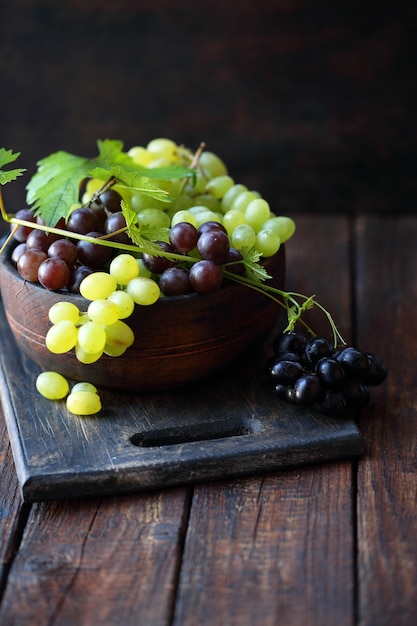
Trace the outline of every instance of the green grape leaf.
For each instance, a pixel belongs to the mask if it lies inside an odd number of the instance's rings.
[[[89,171],[88,175],[94,178],[105,181],[109,180],[111,178],[117,179],[117,183],[118,185],[134,191],[138,191],[161,201],[169,202],[170,198],[167,191],[149,182],[148,177],[141,176],[137,171],[128,171],[119,165],[116,165],[108,168],[97,167]]]
[[[263,282],[271,277],[268,273],[265,268],[260,262],[262,255],[257,251],[253,248],[244,247],[240,251],[242,255],[247,277],[256,285],[262,284]]]
[[[20,152],[14,153],[10,150],[7,150],[3,148],[0,148],[0,185],[4,185],[14,180],[23,174],[26,170],[22,168],[17,168],[5,171],[1,168],[13,162],[20,156]]]
[[[39,161],[37,171],[27,185],[27,202],[33,209],[36,216],[41,216],[45,222],[46,226],[55,226],[61,217],[67,217],[72,205],[79,201],[80,186],[83,180],[88,177],[95,177],[106,182],[113,178],[119,180],[121,185],[136,191],[140,191],[160,200],[169,200],[168,194],[156,184],[151,183],[149,179],[158,180],[168,180],[195,177],[195,172],[188,167],[176,165],[152,169],[137,165],[129,155],[123,151],[123,141],[106,139],[97,141],[98,151],[98,156],[90,159],[71,154],[64,151],[55,152]]]
[[[152,254],[160,251],[160,246],[153,241],[169,241],[169,229],[167,228],[155,227],[151,225],[138,225],[136,212],[123,201],[122,200],[121,206],[126,222],[128,235],[132,241],[142,251]]]

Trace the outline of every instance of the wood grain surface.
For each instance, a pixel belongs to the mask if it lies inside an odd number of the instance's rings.
[[[21,506],[6,434],[2,431],[1,532],[3,569],[0,624],[46,623],[56,625],[124,624],[201,625],[274,625],[280,622],[295,626],[399,624],[409,626],[416,621],[417,555],[415,537],[417,529],[415,474],[416,470],[415,373],[415,331],[414,318],[417,221],[413,218],[347,217],[308,216],[298,218],[298,232],[288,250],[288,281],[304,291],[312,291],[331,309],[347,338],[381,355],[389,366],[389,377],[382,387],[374,389],[372,403],[359,420],[365,437],[366,453],[358,462],[344,461],[204,484],[115,497],[62,500]],[[321,243],[325,232],[327,237],[326,248]]]

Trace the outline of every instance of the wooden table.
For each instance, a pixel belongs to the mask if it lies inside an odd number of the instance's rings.
[[[228,480],[128,495],[24,504],[20,498],[7,432],[1,419],[0,535],[1,539],[0,620],[1,625],[156,625],[195,626],[258,625],[377,626],[411,626],[417,619],[417,370],[415,361],[417,350],[416,310],[417,294],[417,216],[297,216],[298,232],[287,247],[288,287],[304,293],[313,293],[332,312],[345,338],[359,347],[379,354],[390,369],[386,383],[374,389],[371,404],[358,421],[365,440],[365,453],[359,458]]]

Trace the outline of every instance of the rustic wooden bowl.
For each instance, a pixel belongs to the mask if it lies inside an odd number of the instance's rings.
[[[261,346],[277,321],[279,305],[268,297],[245,286],[234,284],[226,284],[217,292],[207,295],[192,294],[183,296],[161,298],[157,303],[148,307],[135,307],[135,312],[127,321],[135,334],[135,342],[122,357],[103,357],[93,365],[82,365],[72,352],[61,355],[50,354],[45,345],[45,336],[51,324],[48,318],[49,308],[56,302],[69,299],[85,312],[87,301],[80,296],[48,291],[36,284],[23,281],[10,260],[10,250],[0,257],[0,288],[8,321],[19,348],[45,370],[54,370],[73,380],[90,382],[98,386],[127,391],[152,390],[172,388],[206,377],[229,366],[246,352]],[[284,289],[285,267],[285,252],[282,246],[278,253],[267,262],[269,274],[273,277],[269,283],[280,289]]]

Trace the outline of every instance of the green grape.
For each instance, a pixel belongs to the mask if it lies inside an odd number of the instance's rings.
[[[146,194],[140,192],[136,192],[131,194],[130,201],[130,205],[133,210],[137,213],[151,209],[155,209],[159,210],[164,209],[165,203],[160,200],[156,198],[153,198]]]
[[[197,170],[195,174],[195,177],[193,181],[189,181],[185,186],[185,192],[191,196],[204,193],[207,181],[207,179],[201,172]]]
[[[103,350],[106,342],[106,332],[102,325],[90,321],[79,328],[78,335],[78,339],[77,343],[82,350],[88,354],[96,354]]]
[[[172,217],[177,212],[183,210],[187,210],[195,204],[194,200],[189,194],[181,193],[174,199],[169,208],[169,213]]]
[[[137,213],[137,222],[139,226],[144,225],[150,225],[159,228],[169,228],[170,224],[170,219],[167,213],[163,210],[156,208],[144,208]]]
[[[130,294],[123,290],[115,290],[108,298],[108,300],[113,302],[117,305],[119,313],[119,319],[125,319],[129,317],[133,313],[135,305],[133,299]]]
[[[247,190],[239,194],[232,200],[231,205],[231,209],[237,209],[244,212],[249,204],[254,200],[258,198],[257,194],[255,192]]]
[[[112,356],[120,356],[129,347],[134,343],[134,334],[132,330],[125,322],[118,320],[115,324],[105,327],[106,337],[106,343],[104,349],[105,354]]]
[[[273,230],[280,238],[281,243],[284,243],[292,237],[295,231],[296,227],[294,220],[288,217],[282,216],[273,216],[266,221],[263,225],[263,228],[267,228]]]
[[[180,210],[173,214],[173,215],[171,219],[171,227],[175,226],[178,223],[186,222],[191,224],[196,227],[197,221],[194,215],[190,211],[186,210]]]
[[[152,274],[153,273],[144,266],[143,261],[141,258],[137,258],[139,259],[136,259],[139,270],[139,276],[144,277],[150,277]]]
[[[110,299],[103,299],[91,301],[88,307],[87,312],[89,319],[93,322],[103,325],[109,325],[115,322],[119,319],[120,313],[118,305]]]
[[[51,353],[58,354],[62,354],[71,350],[77,344],[78,330],[75,324],[68,320],[62,320],[52,326],[46,334],[45,340],[46,346]]]
[[[201,211],[196,214],[196,227],[198,228],[203,224],[207,222],[213,221],[215,222],[222,223],[222,215],[206,209],[206,211]]]
[[[97,389],[92,383],[83,381],[82,382],[78,382],[74,384],[71,390],[72,393],[79,391],[88,391],[92,393],[97,393]]]
[[[223,197],[221,201],[221,208],[223,213],[225,213],[232,208],[232,203],[235,198],[240,194],[244,192],[248,191],[248,189],[245,185],[241,184],[236,184],[230,187]]]
[[[151,154],[155,157],[162,158],[166,159],[168,164],[175,163],[178,159],[178,147],[176,143],[172,140],[167,138],[155,138],[148,143],[146,147],[147,152]]]
[[[279,236],[271,229],[263,228],[257,233],[256,238],[255,249],[265,257],[270,257],[274,255],[279,250],[281,242]]]
[[[68,394],[69,388],[67,380],[59,373],[52,371],[45,371],[38,375],[36,382],[37,391],[44,397],[50,400],[59,400],[64,398]]]
[[[122,253],[113,258],[110,264],[109,269],[110,275],[114,277],[119,285],[127,285],[129,281],[139,275],[139,269],[136,258],[132,254]]]
[[[215,198],[209,194],[200,194],[194,197],[195,202],[199,205],[204,206],[208,209],[214,212],[218,212],[221,210],[220,201]]]
[[[212,152],[208,151],[204,151],[200,156],[199,161],[199,166],[204,173],[206,179],[210,179],[214,178],[218,176],[223,176],[228,174],[227,168],[225,164],[219,156]]]
[[[226,229],[230,239],[235,229],[239,226],[247,223],[245,218],[244,213],[237,209],[231,209],[225,213],[223,217],[223,225]]]
[[[152,305],[160,298],[160,289],[158,284],[151,278],[139,276],[130,280],[126,288],[128,294],[129,292],[135,303],[144,306]]]
[[[152,154],[143,146],[134,146],[128,150],[128,154],[134,161],[136,164],[141,165],[146,167],[149,162],[154,158]]]
[[[94,363],[100,359],[103,354],[104,350],[100,350],[99,352],[93,353],[86,352],[81,346],[77,343],[75,347],[75,354],[78,361],[84,364],[88,365]]]
[[[245,247],[250,248],[254,248],[256,241],[256,234],[254,228],[248,224],[243,224],[236,227],[232,234],[231,240],[233,246],[239,250]]]
[[[213,178],[207,182],[205,189],[205,194],[211,194],[215,199],[221,200],[225,194],[234,184],[233,178],[228,175],[220,175]]]
[[[75,323],[79,320],[80,312],[78,308],[75,304],[69,302],[61,301],[63,302],[58,302],[51,306],[48,313],[49,320],[54,324],[58,323],[59,321],[68,320]]]
[[[76,391],[70,393],[67,397],[66,402],[66,406],[69,412],[76,415],[84,416],[96,414],[101,410],[101,401],[99,396],[97,393],[89,391]]]
[[[111,293],[117,289],[117,281],[115,277],[105,272],[95,272],[85,277],[80,284],[80,292],[82,296],[88,300],[93,300],[107,298]]]
[[[245,210],[245,216],[248,222],[254,229],[257,233],[261,229],[263,225],[269,218],[271,213],[269,203],[265,200],[261,198],[258,198],[251,201],[248,205]]]

